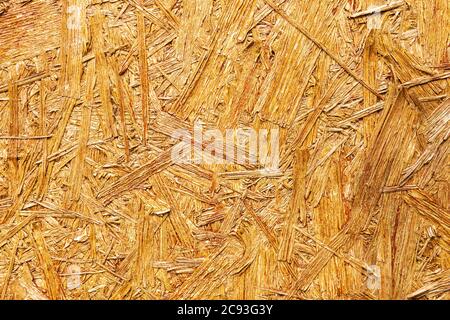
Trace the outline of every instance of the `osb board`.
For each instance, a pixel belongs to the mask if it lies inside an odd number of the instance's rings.
[[[288,0],[0,0],[0,298],[5,299],[448,299],[450,286],[450,236],[448,158],[450,125],[449,64],[450,6],[448,0],[332,0],[310,1]],[[222,130],[245,127],[279,129],[280,172],[275,175],[262,174],[258,165],[193,163],[179,165],[170,156],[176,142],[170,135],[178,128],[192,129],[200,120],[207,127]]]

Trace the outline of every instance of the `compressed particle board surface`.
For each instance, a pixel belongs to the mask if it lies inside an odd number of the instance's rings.
[[[309,1],[287,0],[0,0],[0,299],[370,299],[450,299],[450,232],[448,160],[450,121],[450,3],[446,0],[333,0]]]

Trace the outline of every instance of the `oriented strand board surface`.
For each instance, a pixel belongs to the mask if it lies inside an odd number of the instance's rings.
[[[450,299],[449,145],[450,121],[449,77],[450,9],[449,0],[114,0],[0,0],[0,299]],[[198,123],[209,129],[279,129],[279,172],[265,172],[258,163],[178,163],[172,154],[177,142],[172,135],[178,128],[195,132]],[[194,150],[205,147],[194,143]]]

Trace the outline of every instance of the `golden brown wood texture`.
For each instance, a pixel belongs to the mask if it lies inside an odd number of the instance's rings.
[[[450,3],[446,0],[125,0],[0,0],[0,299],[450,299],[449,137],[450,133]],[[262,162],[239,162],[240,152],[249,147],[243,158],[253,160],[251,142],[238,146],[226,163],[202,161],[181,162],[173,155],[178,146],[173,134],[182,129],[195,136],[199,127],[221,133],[249,127],[257,132],[277,130],[279,171],[265,171]],[[192,154],[202,156],[209,140],[184,144],[192,148]],[[236,137],[227,135],[227,143]],[[208,159],[218,159],[220,152]]]

